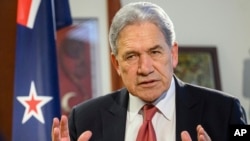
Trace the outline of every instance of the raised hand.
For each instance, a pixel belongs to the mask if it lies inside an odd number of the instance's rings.
[[[52,141],[70,141],[69,131],[68,124],[68,118],[64,115],[61,116],[61,120],[60,122],[58,118],[54,118],[53,121],[52,129],[51,133]]]
[[[196,129],[197,131],[197,137],[198,141],[211,141],[211,139],[204,129],[201,125],[198,125]],[[181,137],[182,141],[192,141],[192,140],[188,132],[186,131],[182,131],[181,133]]]
[[[53,121],[51,136],[52,137],[52,141],[70,141],[69,131],[68,124],[68,118],[64,115],[62,115],[61,120],[60,122],[58,118],[54,118]],[[92,132],[90,131],[86,131],[84,132],[80,135],[80,136],[77,141],[87,141],[91,138],[92,134]]]

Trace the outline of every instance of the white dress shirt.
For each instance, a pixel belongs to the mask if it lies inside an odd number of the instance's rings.
[[[153,104],[154,105],[158,108],[158,110],[155,114],[152,120],[152,124],[153,124],[156,135],[157,141],[175,141],[176,137],[175,138],[176,132],[176,120],[175,115],[176,117],[175,106],[175,83],[173,77],[171,81],[170,88],[165,93],[161,95],[161,97],[156,100]],[[146,103],[137,97],[136,97],[131,94],[129,94],[129,99],[127,115],[126,126],[125,141],[136,141],[137,134],[143,122],[143,118],[141,109]]]

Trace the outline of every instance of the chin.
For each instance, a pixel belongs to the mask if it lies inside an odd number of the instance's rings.
[[[147,103],[152,103],[160,97],[161,96],[157,96],[155,97],[150,96],[148,97],[140,97],[140,99],[141,99]]]

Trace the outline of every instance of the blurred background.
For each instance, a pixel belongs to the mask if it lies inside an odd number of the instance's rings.
[[[202,1],[198,0],[181,1],[177,0],[150,0],[161,6],[168,14],[172,20],[175,26],[176,36],[177,41],[181,47],[203,48],[212,47],[216,49],[216,70],[218,71],[215,80],[219,81],[221,90],[237,97],[245,109],[249,123],[250,117],[250,15],[250,0],[206,0]],[[61,94],[62,98],[67,92],[66,100],[66,104],[62,105],[62,113],[68,114],[68,112],[73,105],[87,99],[105,94],[122,87],[122,83],[118,77],[110,64],[108,38],[108,31],[111,20],[114,14],[121,6],[131,2],[140,1],[138,0],[69,0],[70,9],[73,22],[71,28],[57,32],[58,39],[57,54],[59,56],[66,54],[58,63]],[[13,104],[15,59],[16,37],[16,24],[17,0],[7,1],[9,0],[0,0],[0,7],[0,91],[0,140],[11,140],[12,124],[12,114]],[[67,75],[71,70],[66,68],[67,62],[73,61],[69,59],[81,59],[86,62],[75,62],[81,64],[74,72],[74,76]],[[79,93],[80,100],[73,100],[69,101],[70,97],[74,97]],[[75,49],[69,49],[68,44],[74,44]],[[84,54],[85,58],[78,57],[81,52]],[[81,85],[88,87],[81,90]],[[59,53],[59,48],[62,48],[61,55]],[[81,76],[82,73],[90,75]],[[84,49],[78,48],[84,45]]]

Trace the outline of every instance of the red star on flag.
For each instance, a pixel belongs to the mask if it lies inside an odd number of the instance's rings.
[[[36,90],[34,81],[31,82],[31,83],[29,95],[27,96],[18,96],[17,99],[25,108],[25,111],[23,116],[22,123],[23,124],[29,120],[32,116],[36,118],[39,121],[44,124],[44,117],[41,108],[47,103],[52,100],[52,97],[50,96],[38,96]]]

